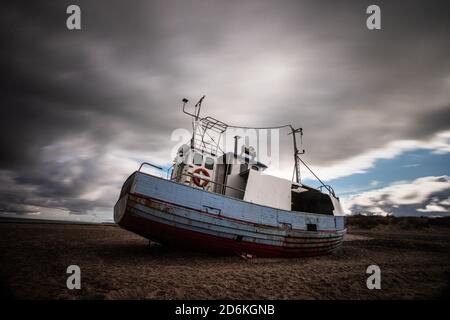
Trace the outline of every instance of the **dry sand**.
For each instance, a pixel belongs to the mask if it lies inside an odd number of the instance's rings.
[[[450,235],[448,227],[423,230],[403,230],[384,226],[368,230],[350,226],[350,231],[342,248],[332,255],[312,258],[284,259],[259,259],[245,260],[236,256],[212,256],[199,253],[185,252],[149,244],[147,240],[114,226],[13,223],[0,223],[0,272],[2,295],[23,299],[429,299],[449,297],[450,254]],[[367,290],[365,269],[372,264],[380,265],[382,275],[382,290]],[[81,290],[67,290],[66,285],[66,267],[74,263],[81,268]]]

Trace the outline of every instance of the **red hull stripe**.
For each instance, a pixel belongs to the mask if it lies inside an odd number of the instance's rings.
[[[287,250],[288,249],[293,249],[297,248],[301,246],[305,247],[312,246],[327,246],[335,244],[339,244],[342,242],[343,236],[341,236],[338,238],[333,237],[333,238],[328,237],[324,238],[317,238],[307,237],[295,238],[280,236],[275,237],[271,235],[271,239],[262,237],[257,237],[259,233],[252,232],[251,237],[256,239],[265,240],[271,240],[281,242],[283,242]],[[204,233],[208,233],[212,230],[210,229],[198,226],[189,225],[184,223],[187,228],[183,228],[183,225],[175,228],[189,229],[195,228],[199,232]],[[229,227],[224,227],[231,230],[231,232],[220,231],[223,235],[227,234],[229,236],[224,238],[235,238],[239,234],[241,230]],[[146,215],[150,214],[143,211],[138,208],[131,206],[127,206],[127,211],[139,216]],[[157,217],[158,220],[164,220],[168,222],[164,224],[175,223],[171,220]],[[214,225],[206,222],[201,222],[202,224],[209,225]],[[158,223],[164,223],[160,221],[158,221],[154,221]],[[184,224],[182,223],[178,222],[174,222],[179,224]],[[249,237],[244,235],[243,235],[245,237]]]
[[[316,237],[302,236],[300,237],[286,236],[278,234],[265,233],[259,228],[257,233],[262,235],[266,235],[271,238],[282,238],[286,240],[286,242],[296,244],[298,238],[306,240],[310,240],[312,242],[316,240],[319,241],[331,241],[329,242],[341,240],[344,234],[340,234],[335,236],[330,236],[328,233],[326,237]],[[141,210],[137,205],[143,206],[143,204],[130,200],[127,208],[137,210],[143,214],[149,214]],[[243,231],[242,229],[231,227],[233,226],[223,226],[219,225],[221,227],[233,230],[239,231]],[[197,220],[192,220],[201,224],[214,225],[218,225],[203,221]],[[247,232],[255,233],[255,230],[243,230]],[[183,216],[176,216],[182,219],[189,219]],[[166,219],[169,222],[173,222],[172,220]],[[262,239],[267,239],[267,237],[263,237]],[[157,209],[151,208],[158,211],[161,211]],[[215,215],[213,218],[218,219]],[[312,233],[312,231],[309,232]],[[165,218],[160,218],[163,219]]]
[[[235,240],[211,235],[186,229],[179,228],[165,224],[156,222],[150,220],[134,214],[127,210],[119,224],[125,228],[141,235],[147,238],[154,239],[163,243],[180,247],[184,247],[204,251],[225,254],[243,253],[252,254],[261,257],[288,257],[311,256],[321,255],[330,253],[340,246],[340,243],[335,244],[325,247],[295,248],[290,248],[243,241],[239,242]]]
[[[261,224],[253,223],[248,221],[230,217],[225,215],[218,216],[205,211],[173,203],[162,200],[144,195],[139,193],[130,194],[131,201],[133,197],[146,199],[152,201],[158,202],[163,204],[170,205],[182,208],[199,212],[206,215],[220,219],[227,220],[235,221],[237,222],[254,226],[272,229],[279,229],[273,226]],[[346,228],[341,230],[318,230],[319,232],[324,233],[341,234],[345,234]],[[305,231],[307,230],[301,229],[291,229],[294,231]],[[336,236],[339,237],[340,235]]]

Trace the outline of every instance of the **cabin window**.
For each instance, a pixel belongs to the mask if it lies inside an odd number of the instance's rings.
[[[203,161],[203,155],[198,153],[195,153],[193,159],[193,164],[199,166],[201,166]]]
[[[205,162],[205,168],[209,170],[213,170],[214,166],[214,159],[210,158],[211,157],[206,157]]]

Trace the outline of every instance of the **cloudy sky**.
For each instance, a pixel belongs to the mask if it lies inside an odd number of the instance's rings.
[[[323,179],[332,184],[348,212],[370,212],[401,215],[449,215],[450,209],[450,25],[448,1],[269,1],[261,0],[219,1],[46,1],[2,1],[0,13],[1,64],[0,147],[0,214],[6,216],[105,221],[112,221],[112,209],[124,180],[143,160],[170,166],[172,149],[177,142],[170,139],[173,130],[190,127],[189,119],[181,113],[181,98],[186,97],[193,101],[205,94],[204,112],[233,124],[258,126],[291,123],[304,128],[305,159]],[[66,7],[71,4],[80,5],[82,30],[71,31],[66,28]],[[373,3],[381,7],[381,30],[367,30],[365,9]],[[292,156],[283,154],[274,175],[291,178]],[[291,142],[280,134],[282,150]]]

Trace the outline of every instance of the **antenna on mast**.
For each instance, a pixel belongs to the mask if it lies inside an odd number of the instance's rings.
[[[186,98],[184,98],[182,99],[183,105],[183,112],[195,118],[195,120],[198,120],[199,118],[202,101],[204,100],[205,96],[204,94],[195,105],[194,108],[194,113],[188,112],[186,109],[186,104],[190,101]]]
[[[195,116],[196,120],[198,120],[200,114],[201,106],[202,102],[205,97],[205,95],[203,95],[200,99],[195,106],[195,111],[196,109]]]

